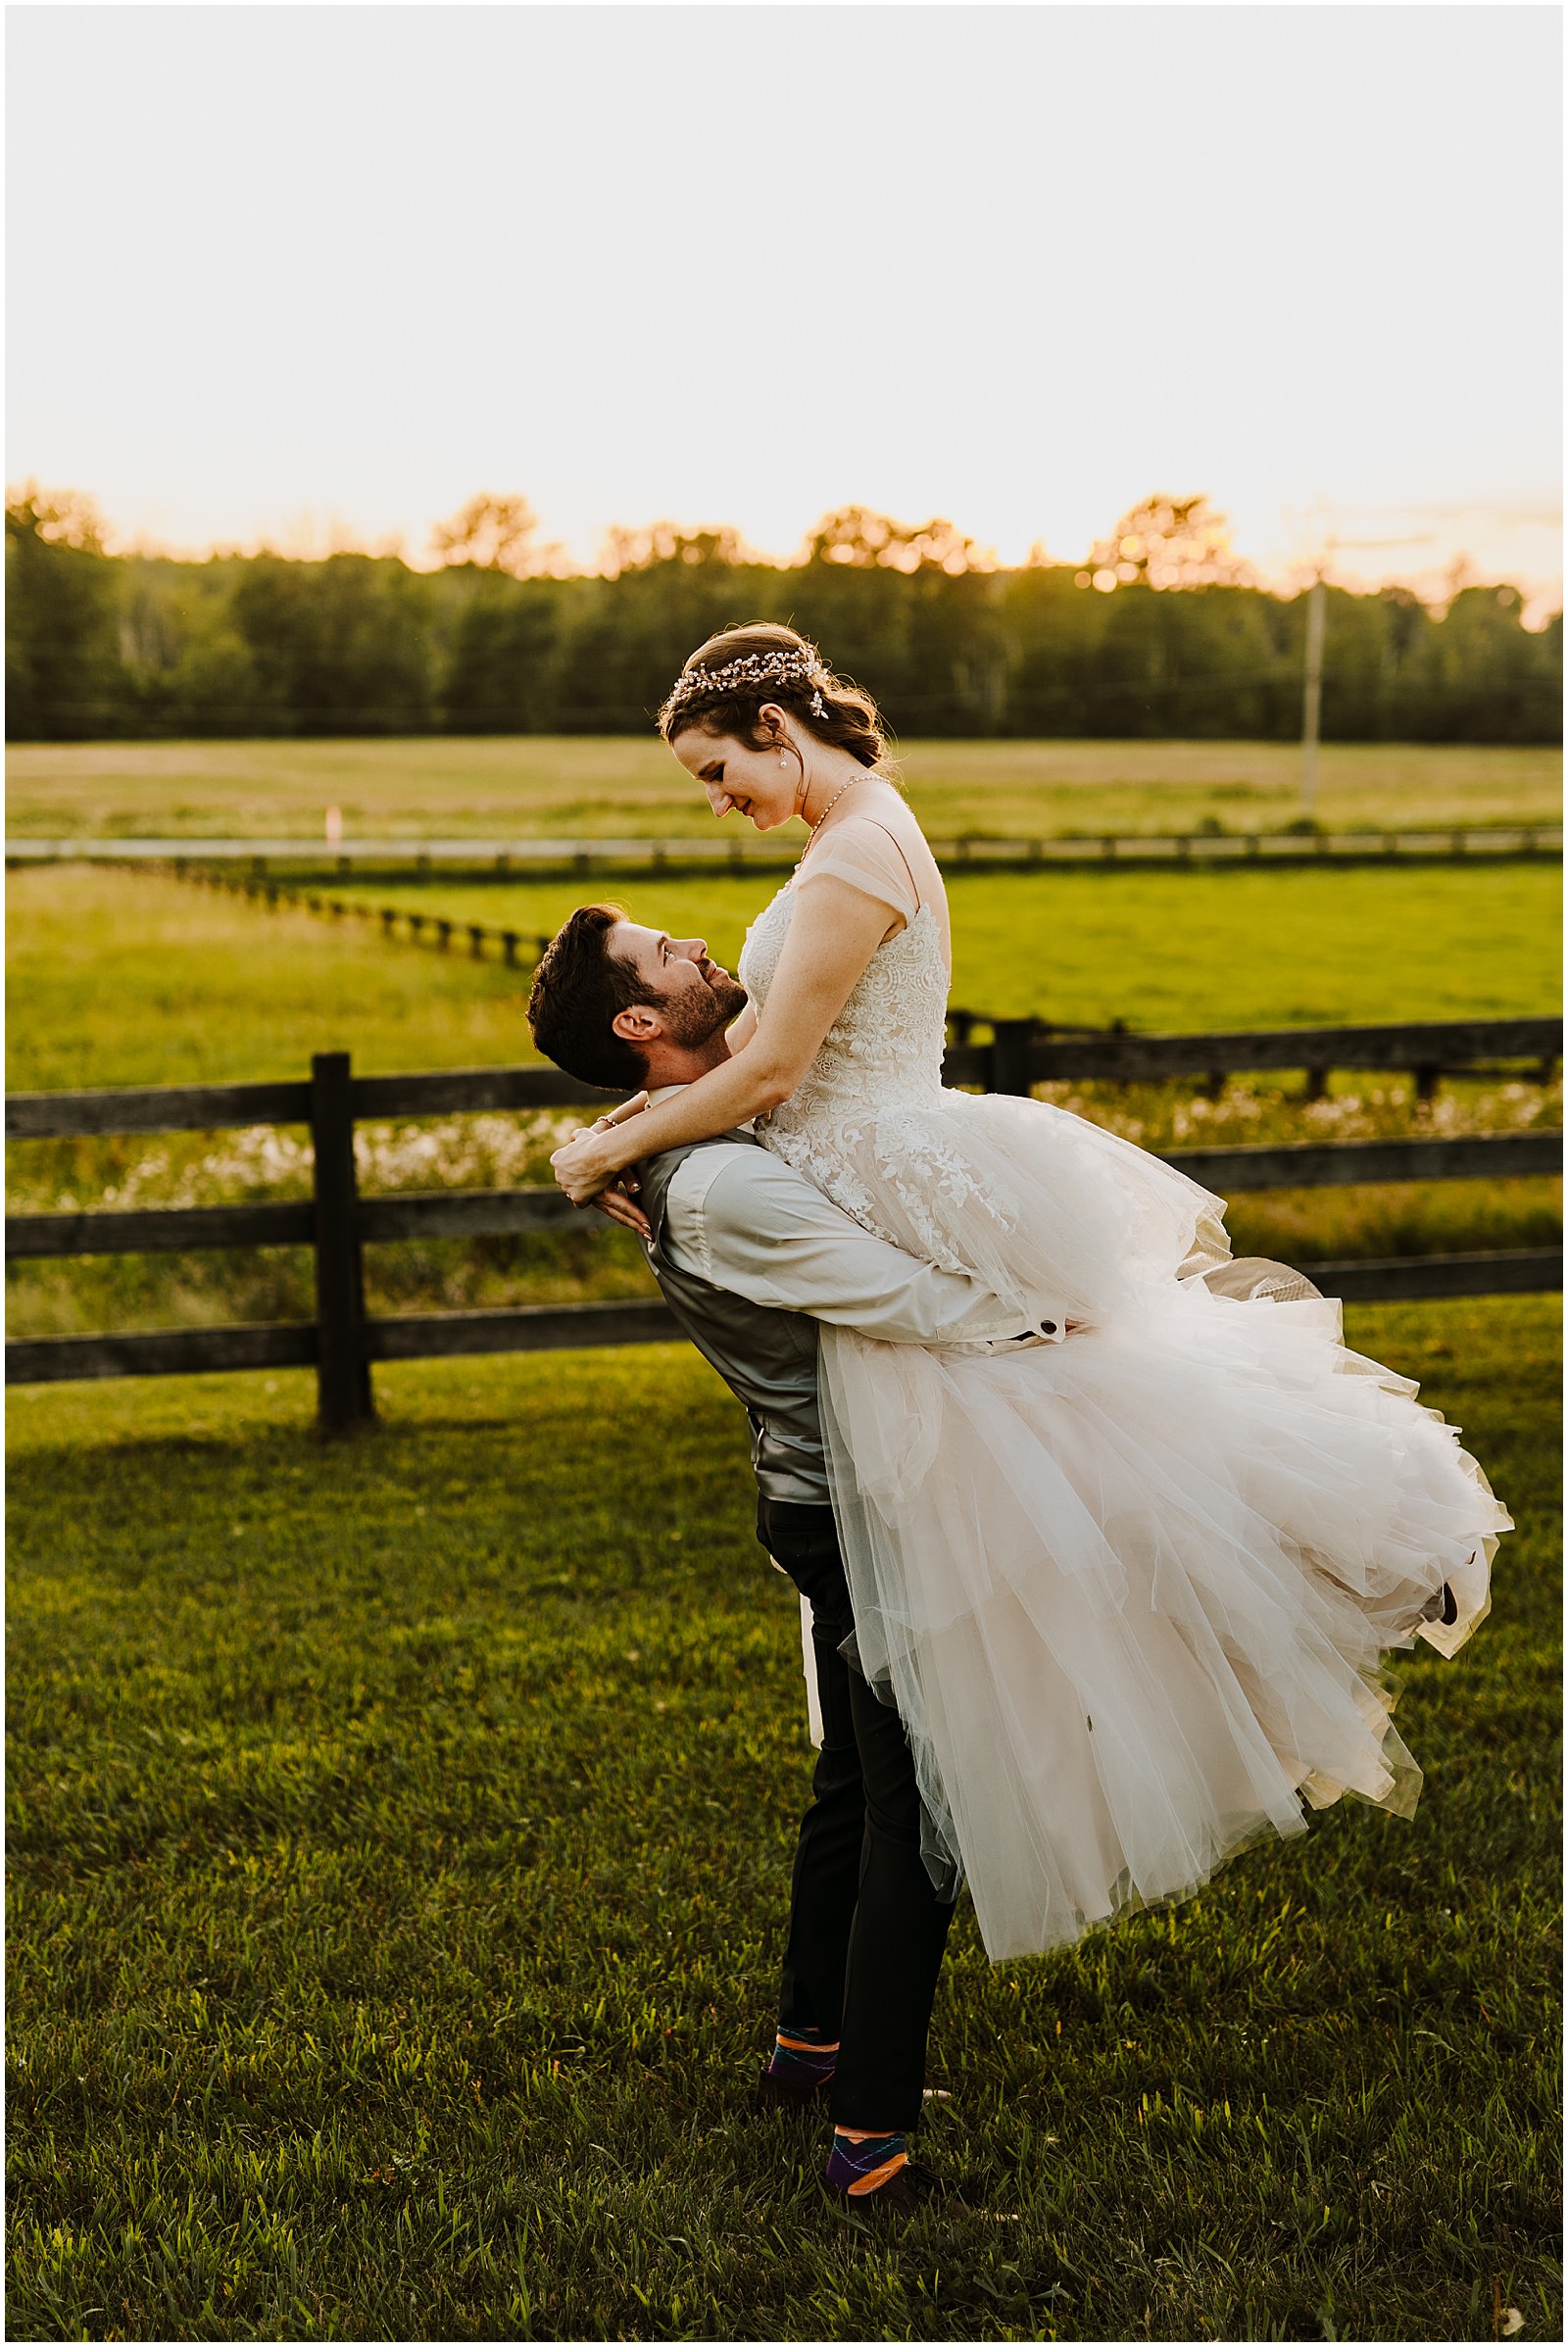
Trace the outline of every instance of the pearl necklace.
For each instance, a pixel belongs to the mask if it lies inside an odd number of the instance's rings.
[[[861,781],[868,778],[865,774],[858,774],[852,777],[833,794],[810,828],[811,835],[803,854],[808,853],[823,823],[838,800],[851,788],[855,787]]]

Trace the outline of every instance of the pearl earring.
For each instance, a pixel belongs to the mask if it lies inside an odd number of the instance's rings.
[[[781,768],[787,766],[787,756],[781,752],[778,762]]]

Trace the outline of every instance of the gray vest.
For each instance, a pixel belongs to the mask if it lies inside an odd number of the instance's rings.
[[[746,1406],[753,1434],[753,1462],[759,1489],[769,1500],[815,1505],[831,1504],[817,1398],[817,1334],[815,1322],[806,1314],[760,1305],[676,1266],[663,1247],[668,1184],[692,1149],[713,1146],[706,1142],[673,1148],[640,1164],[640,1201],[653,1229],[645,1250],[665,1300],[683,1331]],[[752,1137],[736,1132],[715,1138],[748,1144]]]

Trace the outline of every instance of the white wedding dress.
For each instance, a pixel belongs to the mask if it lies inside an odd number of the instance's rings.
[[[758,1123],[758,1135],[863,1225],[926,1260],[978,1273],[1045,1339],[1004,1353],[885,1344],[822,1326],[823,1414],[862,1669],[904,1718],[932,1826],[927,1860],[938,1882],[965,1875],[993,1960],[1059,1945],[1125,1908],[1192,1892],[1229,1855],[1263,1834],[1300,1834],[1304,1813],[1350,1792],[1408,1816],[1420,1775],[1394,1730],[1379,1658],[1420,1636],[1450,1655],[1487,1612],[1490,1558],[1510,1521],[1440,1414],[1418,1406],[1413,1383],[1344,1349],[1338,1303],[1226,1299],[1195,1276],[1227,1258],[1222,1201],[1139,1149],[1054,1105],[941,1087],[948,965],[941,879],[907,808],[883,793],[878,816],[836,821],[749,932],[739,973],[760,1006],[774,976],[801,890],[832,873],[904,913],[907,925],[880,947],[792,1099]],[[1458,1607],[1449,1627],[1438,1620],[1446,1582]]]

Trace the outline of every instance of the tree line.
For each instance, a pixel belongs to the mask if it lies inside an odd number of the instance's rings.
[[[1299,732],[1306,599],[1252,586],[1227,555],[1222,524],[1200,500],[1153,499],[1128,513],[1084,568],[1042,560],[1004,569],[945,521],[908,527],[859,507],[826,516],[793,564],[760,562],[728,531],[617,533],[603,573],[568,573],[538,546],[522,501],[480,498],[436,535],[442,567],[417,571],[398,557],[340,552],[320,561],[220,554],[204,561],[108,553],[90,503],[26,489],[7,506],[7,726],[10,739],[641,732],[691,648],[720,626],[758,616],[791,621],[817,642],[834,666],[872,691],[900,735],[1292,739]],[[1526,631],[1520,591],[1508,584],[1462,587],[1440,613],[1400,587],[1361,594],[1328,588],[1322,719],[1326,739],[1542,744],[1561,740],[1562,621]]]

